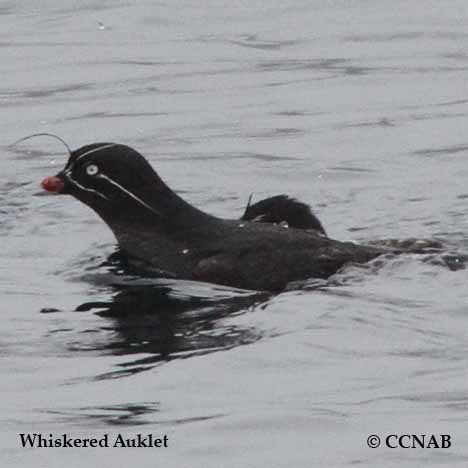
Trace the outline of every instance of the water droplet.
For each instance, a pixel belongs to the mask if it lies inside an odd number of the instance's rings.
[[[280,226],[285,228],[289,228],[289,226],[288,222],[284,221],[283,221],[279,223]]]
[[[183,249],[182,252],[183,254],[187,254],[189,251],[189,249]]]
[[[242,228],[243,227],[246,225],[242,223],[238,225],[238,226]]]

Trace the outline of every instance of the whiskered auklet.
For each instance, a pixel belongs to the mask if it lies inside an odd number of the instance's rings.
[[[166,185],[143,156],[128,146],[111,143],[94,143],[72,151],[65,168],[56,175],[42,180],[44,190],[61,194],[70,194],[93,209],[112,230],[121,248],[139,268],[178,278],[191,279],[248,289],[280,291],[290,282],[314,277],[327,278],[349,262],[364,263],[388,251],[383,248],[333,240],[313,229],[306,230],[259,222],[220,219],[196,208],[181,198]]]

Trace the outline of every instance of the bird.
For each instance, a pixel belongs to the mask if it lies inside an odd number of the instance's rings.
[[[91,208],[112,231],[122,252],[126,255],[132,265],[142,271],[168,277],[201,281],[245,289],[278,292],[284,290],[289,283],[314,278],[328,278],[349,263],[365,263],[387,252],[386,248],[340,241],[329,238],[318,220],[313,222],[315,229],[293,227],[286,223],[259,222],[254,220],[263,214],[256,212],[253,219],[249,219],[249,206],[241,219],[222,219],[198,209],[173,191],[139,152],[128,146],[116,143],[92,143],[72,151],[64,168],[54,176],[46,177],[41,184],[47,192],[70,195]]]

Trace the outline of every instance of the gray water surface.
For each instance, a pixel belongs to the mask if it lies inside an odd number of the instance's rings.
[[[0,334],[1,466],[34,467],[130,466],[203,467],[468,466],[467,279],[462,256],[467,253],[468,145],[468,4],[464,1],[414,1],[162,2],[21,0],[0,2],[2,156],[0,160],[0,280],[2,327]],[[116,248],[111,233],[90,210],[69,197],[41,196],[38,182],[62,168],[67,154],[56,140],[36,139],[12,148],[6,145],[28,134],[43,131],[58,133],[74,148],[99,140],[126,143],[145,155],[168,184],[201,209],[227,218],[241,215],[247,199],[287,193],[311,204],[332,238],[362,241],[393,237],[435,237],[446,245],[445,254],[389,258],[366,267],[350,267],[329,282],[267,298],[214,286],[166,280],[153,284],[123,275],[105,260]],[[22,449],[18,434],[26,432],[84,437],[148,434],[168,435],[169,448]],[[367,448],[369,434],[451,434],[452,446],[444,449]]]

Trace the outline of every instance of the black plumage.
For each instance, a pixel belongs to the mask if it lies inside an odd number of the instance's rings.
[[[178,278],[193,279],[248,289],[280,291],[290,282],[314,277],[327,278],[349,262],[364,263],[385,252],[383,248],[338,241],[326,237],[322,226],[314,215],[313,227],[301,229],[294,227],[294,220],[287,225],[254,222],[244,219],[253,213],[247,209],[243,220],[226,220],[207,214],[185,201],[166,185],[142,155],[128,146],[106,143],[97,143],[74,150],[64,169],[55,176],[44,181],[43,186],[49,190],[72,195],[93,209],[112,230],[121,248],[139,268]],[[265,207],[279,206],[278,200]],[[306,213],[301,203],[302,216]],[[283,217],[280,210],[278,217],[275,221]],[[262,214],[258,212],[254,219]]]

